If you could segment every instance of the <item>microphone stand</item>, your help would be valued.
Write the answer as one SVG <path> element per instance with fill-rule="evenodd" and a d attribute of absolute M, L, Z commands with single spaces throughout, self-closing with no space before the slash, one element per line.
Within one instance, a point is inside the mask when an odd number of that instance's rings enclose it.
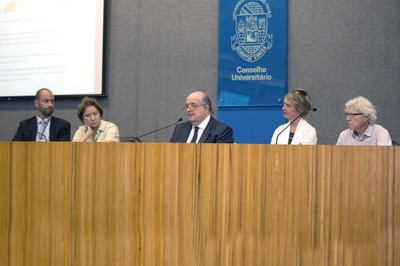
<path fill-rule="evenodd" d="M 47 142 L 49 141 L 46 136 L 45 134 L 41 133 L 35 129 L 31 128 L 28 128 L 28 131 L 33 132 L 35 132 L 35 142 L 36 140 L 36 135 L 39 135 L 40 136 L 40 140 L 42 140 L 43 137 L 44 139 L 44 142 Z M 37 141 L 39 142 L 43 142 L 43 141 Z"/>
<path fill-rule="evenodd" d="M 304 111 L 299 115 L 292 121 L 278 134 L 276 138 L 276 143 L 274 144 L 278 144 L 278 139 L 281 134 L 290 126 L 298 119 L 304 115 L 307 111 Z M 317 111 L 317 108 L 311 108 L 311 111 Z"/>
<path fill-rule="evenodd" d="M 131 142 L 143 142 L 140 139 L 140 138 L 151 134 L 162 130 L 173 126 L 182 121 L 183 119 L 184 118 L 179 118 L 177 121 L 172 124 L 169 125 L 155 130 L 138 136 L 136 137 L 132 137 L 130 141 Z"/>
<path fill-rule="evenodd" d="M 43 142 L 42 140 L 42 136 L 44 138 L 44 142 L 48 142 L 47 137 L 43 134 L 37 131 L 37 132 L 35 133 L 40 135 L 40 141 L 38 142 Z"/>

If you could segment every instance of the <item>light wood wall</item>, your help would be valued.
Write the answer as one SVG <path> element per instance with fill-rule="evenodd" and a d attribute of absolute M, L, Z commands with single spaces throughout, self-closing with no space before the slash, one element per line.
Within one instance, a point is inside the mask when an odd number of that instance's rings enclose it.
<path fill-rule="evenodd" d="M 0 142 L 0 265 L 279 265 L 400 265 L 400 147 L 289 146 L 274 145 L 136 143 L 18 143 Z"/>

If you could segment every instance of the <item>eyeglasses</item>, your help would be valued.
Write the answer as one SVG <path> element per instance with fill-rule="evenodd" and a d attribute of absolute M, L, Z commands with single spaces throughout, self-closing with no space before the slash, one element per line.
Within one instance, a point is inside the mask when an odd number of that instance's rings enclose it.
<path fill-rule="evenodd" d="M 183 108 L 183 110 L 185 110 L 189 108 L 190 110 L 194 110 L 198 108 L 199 107 L 207 105 L 205 104 L 196 104 L 192 103 L 190 104 L 186 104 Z"/>
<path fill-rule="evenodd" d="M 363 113 L 345 113 L 345 117 L 350 116 L 352 118 L 356 116 L 363 115 Z"/>

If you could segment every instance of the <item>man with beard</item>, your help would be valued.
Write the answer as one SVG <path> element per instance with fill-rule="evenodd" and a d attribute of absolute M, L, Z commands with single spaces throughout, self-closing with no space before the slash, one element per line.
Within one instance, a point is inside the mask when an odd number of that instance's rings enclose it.
<path fill-rule="evenodd" d="M 15 135 L 11 141 L 37 141 L 41 142 L 54 141 L 70 141 L 70 136 L 71 124 L 67 121 L 53 116 L 55 102 L 53 93 L 48 88 L 43 88 L 38 90 L 35 96 L 34 104 L 37 111 L 37 115 L 31 118 L 21 121 Z"/>

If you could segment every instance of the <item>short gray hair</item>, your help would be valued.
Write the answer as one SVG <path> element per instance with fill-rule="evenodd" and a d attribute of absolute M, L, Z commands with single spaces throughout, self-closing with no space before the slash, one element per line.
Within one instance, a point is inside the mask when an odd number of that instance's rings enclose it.
<path fill-rule="evenodd" d="M 209 106 L 209 112 L 212 116 L 214 113 L 212 107 L 211 101 L 209 96 L 206 93 L 202 92 L 203 94 L 202 100 L 203 104 L 205 104 Z"/>

